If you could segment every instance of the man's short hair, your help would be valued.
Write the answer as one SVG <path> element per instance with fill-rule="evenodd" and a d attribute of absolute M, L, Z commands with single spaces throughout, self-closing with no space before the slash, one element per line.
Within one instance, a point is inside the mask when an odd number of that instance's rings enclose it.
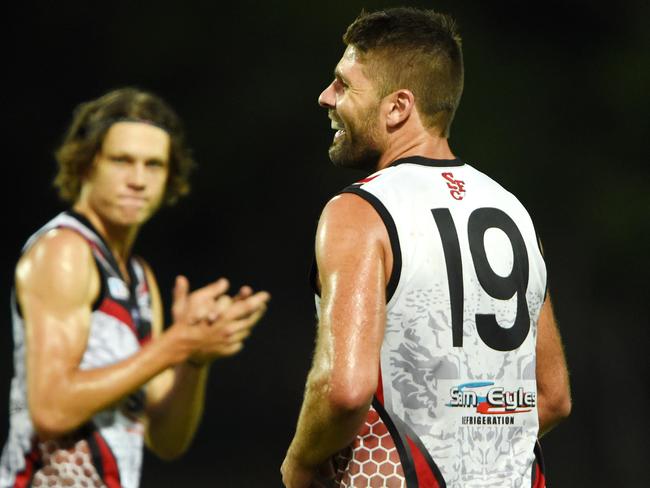
<path fill-rule="evenodd" d="M 409 89 L 414 95 L 416 105 L 426 127 L 436 127 L 444 137 L 448 137 L 451 124 L 463 90 L 463 64 L 461 40 L 452 17 L 429 10 L 401 7 L 368 13 L 363 11 L 348 28 L 343 37 L 344 44 L 353 46 L 359 51 L 362 62 L 368 66 L 366 75 L 375 81 L 381 98 L 398 89 Z"/>
<path fill-rule="evenodd" d="M 180 119 L 171 107 L 159 97 L 151 93 L 134 88 L 128 87 L 111 91 L 96 99 L 81 104 L 75 109 L 72 122 L 65 135 L 62 143 L 55 153 L 58 169 L 54 184 L 63 200 L 74 203 L 79 196 L 83 178 L 89 170 L 96 154 L 100 151 L 106 134 L 113 124 L 122 121 L 140 121 L 154 125 L 166 131 L 170 135 L 169 174 L 164 199 L 166 203 L 173 204 L 179 197 L 189 193 L 189 175 L 194 165 L 189 149 L 186 145 L 184 131 Z"/>

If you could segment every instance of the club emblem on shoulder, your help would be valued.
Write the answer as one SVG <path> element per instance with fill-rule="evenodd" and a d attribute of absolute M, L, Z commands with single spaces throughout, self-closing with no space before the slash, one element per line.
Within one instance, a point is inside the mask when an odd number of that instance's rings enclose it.
<path fill-rule="evenodd" d="M 450 190 L 450 194 L 454 199 L 459 200 L 463 200 L 465 193 L 465 185 L 464 181 L 455 179 L 451 172 L 442 173 L 442 177 L 447 181 L 447 185 Z"/>
<path fill-rule="evenodd" d="M 118 299 L 124 300 L 128 299 L 130 294 L 128 289 L 125 283 L 121 279 L 114 277 L 109 277 L 107 281 L 109 291 L 113 298 Z"/>

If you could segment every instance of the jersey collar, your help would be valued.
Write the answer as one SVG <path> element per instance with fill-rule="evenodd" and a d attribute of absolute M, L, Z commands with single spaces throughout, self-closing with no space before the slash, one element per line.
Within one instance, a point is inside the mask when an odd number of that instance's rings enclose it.
<path fill-rule="evenodd" d="M 461 166 L 464 164 L 463 161 L 457 158 L 455 159 L 433 159 L 420 156 L 412 156 L 404 158 L 398 159 L 394 161 L 387 166 L 396 166 L 402 164 L 414 164 L 426 166 L 437 167 L 444 167 Z"/>

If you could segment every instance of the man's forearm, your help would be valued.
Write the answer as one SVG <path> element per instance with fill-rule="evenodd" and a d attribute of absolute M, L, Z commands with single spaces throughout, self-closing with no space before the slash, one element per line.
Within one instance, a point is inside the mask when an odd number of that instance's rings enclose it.
<path fill-rule="evenodd" d="M 566 402 L 557 401 L 553 402 L 543 394 L 538 393 L 538 416 L 539 424 L 538 437 L 540 438 L 554 428 L 568 416 L 570 411 L 570 406 L 566 406 Z"/>
<path fill-rule="evenodd" d="M 148 409 L 147 444 L 159 457 L 166 459 L 173 459 L 183 453 L 189 446 L 201 420 L 204 404 L 205 390 L 208 374 L 208 366 L 196 366 L 186 363 L 175 366 L 173 373 L 173 382 L 171 387 L 162 399 Z"/>
<path fill-rule="evenodd" d="M 313 468 L 320 466 L 332 456 L 349 445 L 360 430 L 366 418 L 371 399 L 363 406 L 352 409 L 333 404 L 328 393 L 328 387 L 323 384 L 308 384 L 295 435 L 287 455 L 303 466 Z"/>
<path fill-rule="evenodd" d="M 31 392 L 38 392 L 30 396 L 30 410 L 37 432 L 46 437 L 56 437 L 67 433 L 82 425 L 98 412 L 109 407 L 136 390 L 162 371 L 173 365 L 175 358 L 162 338 L 147 345 L 131 357 L 110 366 L 87 370 L 78 369 L 63 376 L 57 375 L 57 382 L 53 384 L 48 375 L 28 377 Z M 39 369 L 28 367 L 28 371 Z"/>

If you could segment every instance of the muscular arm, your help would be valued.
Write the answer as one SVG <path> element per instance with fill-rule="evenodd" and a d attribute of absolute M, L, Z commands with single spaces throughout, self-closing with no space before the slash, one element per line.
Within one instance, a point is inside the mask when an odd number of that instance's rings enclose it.
<path fill-rule="evenodd" d="M 59 436 L 75 429 L 87 421 L 96 413 L 108 407 L 135 390 L 169 365 L 184 360 L 183 351 L 164 340 L 152 343 L 127 360 L 106 367 L 90 370 L 80 370 L 79 366 L 88 340 L 92 304 L 98 296 L 100 285 L 99 277 L 90 248 L 80 236 L 70 230 L 56 230 L 42 237 L 19 262 L 16 272 L 17 293 L 26 328 L 26 353 L 27 383 L 30 413 L 36 430 L 43 437 Z"/>
<path fill-rule="evenodd" d="M 183 453 L 189 446 L 202 417 L 206 384 L 208 375 L 207 365 L 193 366 L 185 362 L 158 374 L 147 386 L 147 420 L 145 440 L 148 447 L 160 457 L 164 459 L 172 459 Z M 154 340 L 162 334 L 163 314 L 162 303 L 156 280 L 148 265 L 146 271 L 152 299 L 153 325 L 153 336 Z"/>
<path fill-rule="evenodd" d="M 174 324 L 164 333 L 160 332 L 161 313 L 158 291 L 154 290 L 158 332 L 153 340 L 129 358 L 109 366 L 83 371 L 79 366 L 87 344 L 93 303 L 99 294 L 99 277 L 90 248 L 80 236 L 70 230 L 59 230 L 44 235 L 20 261 L 16 273 L 18 299 L 23 313 L 26 332 L 26 358 L 29 407 L 35 428 L 41 437 L 56 437 L 67 433 L 84 424 L 96 413 L 114 404 L 168 368 L 176 367 L 175 371 L 167 371 L 149 388 L 152 425 L 150 439 L 164 457 L 173 457 L 188 445 L 200 417 L 203 388 L 206 373 L 201 366 L 196 373 L 183 364 L 189 357 L 198 357 L 205 362 L 235 353 L 242 347 L 241 343 L 262 314 L 269 295 L 263 291 L 243 298 L 231 305 L 232 300 L 224 294 L 228 286 L 226 280 L 220 280 L 189 294 L 189 285 L 183 277 L 176 284 L 174 302 Z M 192 397 L 189 413 L 182 418 L 180 433 L 167 429 L 168 423 L 161 424 L 156 404 L 177 405 L 166 401 L 169 390 L 182 398 Z M 220 319 L 209 319 L 217 302 L 228 305 Z M 170 435 L 173 441 L 167 444 L 158 443 L 161 435 Z M 173 407 L 172 414 L 179 412 Z"/>
<path fill-rule="evenodd" d="M 316 254 L 321 286 L 320 320 L 313 364 L 308 376 L 304 399 L 295 435 L 288 452 L 283 468 L 284 479 L 287 486 L 306 487 L 309 480 L 299 473 L 313 471 L 335 453 L 349 445 L 362 426 L 377 385 L 379 364 L 379 356 L 385 325 L 385 297 L 388 239 L 385 228 L 378 215 L 368 203 L 356 195 L 344 194 L 333 199 L 326 207 L 320 219 L 316 241 Z"/>
<path fill-rule="evenodd" d="M 571 400 L 568 371 L 560 336 L 551 305 L 550 295 L 547 295 L 545 302 L 542 307 L 538 323 L 538 330 L 536 350 L 536 375 L 538 395 L 539 438 L 541 437 L 569 415 L 571 408 Z"/>
<path fill-rule="evenodd" d="M 147 416 L 146 445 L 160 457 L 166 459 L 173 459 L 184 453 L 189 446 L 202 418 L 209 364 L 215 359 L 236 354 L 243 346 L 243 341 L 264 313 L 269 296 L 266 292 L 253 293 L 249 287 L 243 287 L 235 298 L 224 295 L 213 301 L 210 308 L 215 317 L 214 321 L 207 326 L 216 341 L 201 348 L 190 357 L 190 361 L 179 364 L 166 370 L 151 381 L 147 386 Z M 154 339 L 162 334 L 163 313 L 161 300 L 155 278 L 150 269 L 146 268 L 152 295 L 152 304 L 154 319 L 153 329 Z M 179 277 L 174 292 L 174 304 L 172 314 L 176 323 L 188 305 L 187 294 L 189 287 L 187 280 Z M 190 328 L 202 327 L 194 323 Z"/>

